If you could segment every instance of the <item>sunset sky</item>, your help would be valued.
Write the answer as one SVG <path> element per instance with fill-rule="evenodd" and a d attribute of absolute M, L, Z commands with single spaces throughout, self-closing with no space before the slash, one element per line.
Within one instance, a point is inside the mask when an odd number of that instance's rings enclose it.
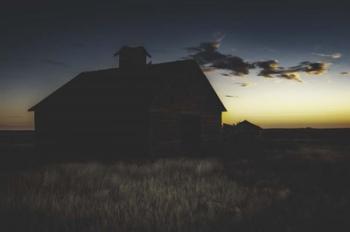
<path fill-rule="evenodd" d="M 350 17 L 348 5 L 297 0 L 287 4 L 277 0 L 243 1 L 161 1 L 155 2 L 127 1 L 128 4 L 115 1 L 111 2 L 87 3 L 83 1 L 53 3 L 49 1 L 13 1 L 2 4 L 0 11 L 0 129 L 33 129 L 33 115 L 27 109 L 82 71 L 116 67 L 116 61 L 113 56 L 114 52 L 124 45 L 144 45 L 152 57 L 152 62 L 156 63 L 189 58 L 197 59 L 228 111 L 223 117 L 225 123 L 234 123 L 247 119 L 265 128 L 274 127 L 350 127 L 350 32 L 349 27 Z"/>

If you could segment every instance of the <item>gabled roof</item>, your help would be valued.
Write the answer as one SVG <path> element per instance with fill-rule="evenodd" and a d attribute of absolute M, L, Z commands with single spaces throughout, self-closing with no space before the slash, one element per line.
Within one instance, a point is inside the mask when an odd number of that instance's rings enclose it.
<path fill-rule="evenodd" d="M 194 60 L 184 60 L 173 62 L 154 64 L 135 70 L 125 70 L 116 68 L 110 69 L 86 72 L 81 73 L 38 103 L 29 109 L 29 111 L 35 111 L 41 107 L 49 106 L 56 108 L 67 105 L 92 108 L 98 108 L 106 105 L 110 106 L 127 107 L 131 108 L 140 107 L 149 107 L 160 92 L 172 81 L 176 78 L 185 78 L 191 75 L 195 75 L 208 90 L 208 92 L 213 98 L 221 111 L 226 111 L 224 106 L 216 94 L 210 83 L 198 65 Z"/>

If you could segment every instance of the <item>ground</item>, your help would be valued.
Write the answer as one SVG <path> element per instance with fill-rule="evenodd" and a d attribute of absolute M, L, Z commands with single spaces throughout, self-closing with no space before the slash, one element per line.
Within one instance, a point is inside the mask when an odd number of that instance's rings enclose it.
<path fill-rule="evenodd" d="M 348 218 L 350 214 L 350 162 L 349 155 L 350 147 L 345 143 L 329 143 L 318 141 L 288 141 L 275 143 L 270 140 L 258 145 L 246 155 L 248 149 L 238 149 L 228 146 L 224 155 L 214 154 L 208 157 L 198 158 L 189 157 L 163 158 L 148 160 L 116 160 L 108 163 L 94 161 L 35 163 L 23 157 L 26 151 L 33 149 L 30 145 L 24 143 L 16 148 L 16 152 L 3 144 L 1 152 L 3 157 L 11 153 L 13 158 L 6 158 L 6 164 L 2 163 L 2 169 L 0 179 L 0 231 L 192 231 L 349 231 L 350 225 Z M 19 165 L 19 157 L 27 162 Z"/>

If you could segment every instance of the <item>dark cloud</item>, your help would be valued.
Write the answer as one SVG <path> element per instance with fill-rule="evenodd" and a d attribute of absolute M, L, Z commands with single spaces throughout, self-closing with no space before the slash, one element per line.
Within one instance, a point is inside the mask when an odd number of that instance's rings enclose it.
<path fill-rule="evenodd" d="M 277 60 L 266 60 L 268 61 L 263 61 L 255 62 L 254 65 L 256 67 L 263 68 L 261 69 L 277 70 L 279 68 L 279 64 Z"/>
<path fill-rule="evenodd" d="M 275 77 L 272 75 L 277 74 L 282 74 L 281 71 L 281 67 L 279 67 L 279 64 L 277 60 L 268 60 L 266 61 L 260 61 L 253 63 L 253 66 L 257 68 L 259 68 L 262 70 L 257 74 L 260 76 L 271 78 Z"/>
<path fill-rule="evenodd" d="M 279 74 L 279 77 L 286 79 L 293 80 L 300 82 L 302 82 L 302 79 L 301 81 L 299 73 L 295 72 L 293 73 L 285 73 Z"/>
<path fill-rule="evenodd" d="M 280 67 L 278 61 L 274 60 L 270 60 L 266 61 L 263 61 L 254 63 L 255 67 L 261 68 L 261 71 L 257 74 L 260 76 L 271 78 L 276 77 L 281 78 L 298 81 L 298 82 L 302 82 L 300 78 L 300 72 L 304 72 L 305 73 L 314 75 L 318 75 L 322 74 L 328 70 L 329 64 L 321 62 L 312 62 L 306 61 L 302 62 L 298 65 L 290 67 L 284 68 L 286 67 Z"/>
<path fill-rule="evenodd" d="M 225 97 L 230 98 L 238 98 L 238 96 L 232 95 L 225 95 Z"/>
<path fill-rule="evenodd" d="M 206 65 L 207 70 L 211 68 L 214 69 L 224 69 L 231 70 L 232 74 L 240 76 L 249 74 L 249 69 L 253 68 L 253 66 L 239 57 L 223 54 L 216 50 L 220 47 L 220 43 L 223 37 L 219 37 L 221 38 L 211 42 L 204 42 L 199 44 L 199 46 L 186 48 L 188 52 L 193 53 L 189 56 L 194 59 L 201 65 Z M 229 74 L 225 74 L 226 77 Z"/>
<path fill-rule="evenodd" d="M 64 68 L 70 67 L 70 65 L 64 62 L 56 60 L 50 59 L 41 59 L 43 60 L 39 60 L 43 63 L 55 66 L 66 67 Z"/>
<path fill-rule="evenodd" d="M 221 53 L 218 50 L 223 36 L 219 40 L 215 40 L 212 42 L 204 42 L 199 44 L 199 46 L 187 48 L 187 51 L 191 53 L 189 56 L 197 61 L 204 69 L 204 71 L 212 71 L 216 69 L 222 69 L 229 70 L 232 74 L 222 73 L 223 76 L 228 76 L 232 75 L 241 76 L 249 75 L 251 69 L 259 69 L 258 76 L 269 78 L 280 78 L 302 82 L 300 78 L 300 73 L 305 73 L 314 75 L 318 75 L 322 74 L 328 70 L 330 64 L 323 62 L 316 62 L 304 61 L 295 66 L 289 67 L 280 67 L 278 60 L 269 60 L 253 62 L 248 62 L 240 57 Z M 342 55 L 339 53 L 335 53 L 331 55 L 334 58 L 338 58 Z"/>
<path fill-rule="evenodd" d="M 209 43 L 202 43 L 197 47 L 190 47 L 186 48 L 188 52 L 193 53 L 193 54 L 189 56 L 191 57 L 197 61 L 200 65 L 211 63 L 218 60 L 225 59 L 227 56 L 218 52 L 217 50 L 220 46 L 219 43 L 215 42 L 211 42 Z"/>
<path fill-rule="evenodd" d="M 242 87 L 246 87 L 250 86 L 250 83 L 244 82 L 236 82 L 234 83 Z"/>
<path fill-rule="evenodd" d="M 232 74 L 239 76 L 243 76 L 249 74 L 249 69 L 253 68 L 253 66 L 247 62 L 245 62 L 242 58 L 235 56 L 227 56 L 223 59 L 216 60 L 212 63 L 211 67 L 217 68 L 220 69 L 227 69 L 232 71 Z"/>
<path fill-rule="evenodd" d="M 300 67 L 300 71 L 303 71 L 309 74 L 318 75 L 322 74 L 328 70 L 330 64 L 322 62 L 314 62 L 314 63 L 306 61 L 306 62 L 301 63 L 299 67 Z"/>

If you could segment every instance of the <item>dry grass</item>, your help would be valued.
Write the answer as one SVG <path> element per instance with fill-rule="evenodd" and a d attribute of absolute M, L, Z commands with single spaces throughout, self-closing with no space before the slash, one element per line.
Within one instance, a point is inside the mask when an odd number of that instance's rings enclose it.
<path fill-rule="evenodd" d="M 239 222 L 254 215 L 280 201 L 287 199 L 290 193 L 287 188 L 240 184 L 231 176 L 227 176 L 222 163 L 215 160 L 186 160 L 182 159 L 172 160 L 168 159 L 145 163 L 132 163 L 118 162 L 108 165 L 96 163 L 81 163 L 63 164 L 47 166 L 35 171 L 27 171 L 14 175 L 5 175 L 1 176 L 0 205 L 0 231 L 107 231 L 231 231 L 236 228 Z"/>

